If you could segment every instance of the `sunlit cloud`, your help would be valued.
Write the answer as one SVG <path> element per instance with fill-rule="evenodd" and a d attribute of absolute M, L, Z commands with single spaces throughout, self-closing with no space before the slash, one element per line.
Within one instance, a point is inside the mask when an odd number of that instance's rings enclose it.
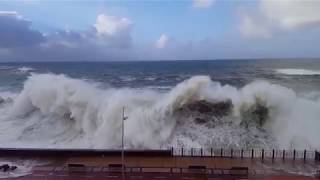
<path fill-rule="evenodd" d="M 198 8 L 208 8 L 212 6 L 214 4 L 215 0 L 193 0 L 193 7 Z"/>

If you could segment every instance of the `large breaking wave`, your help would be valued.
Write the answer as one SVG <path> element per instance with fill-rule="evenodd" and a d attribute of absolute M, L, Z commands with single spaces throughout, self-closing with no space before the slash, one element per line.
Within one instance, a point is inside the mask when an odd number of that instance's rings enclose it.
<path fill-rule="evenodd" d="M 3 147 L 79 148 L 119 148 L 121 144 L 121 128 L 122 108 L 125 107 L 125 111 L 128 118 L 125 122 L 125 147 L 130 148 L 160 148 L 172 146 L 228 148 L 295 148 L 308 149 L 320 148 L 319 134 L 320 120 L 320 100 L 316 99 L 300 97 L 292 90 L 282 86 L 261 81 L 253 82 L 241 88 L 225 85 L 212 81 L 206 76 L 195 76 L 182 82 L 167 92 L 146 89 L 114 88 L 105 88 L 96 83 L 68 77 L 64 75 L 44 74 L 32 74 L 25 83 L 22 91 L 18 94 L 4 95 L 0 100 L 0 142 Z"/>

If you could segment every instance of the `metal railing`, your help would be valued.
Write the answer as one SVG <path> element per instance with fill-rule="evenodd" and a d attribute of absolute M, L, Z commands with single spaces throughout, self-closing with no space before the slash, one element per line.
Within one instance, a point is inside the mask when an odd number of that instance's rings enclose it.
<path fill-rule="evenodd" d="M 290 160 L 288 159 L 295 160 L 301 159 L 304 160 L 319 160 L 320 162 L 320 155 L 318 151 L 302 150 L 280 150 L 272 149 L 274 150 L 254 149 L 247 150 L 241 149 L 224 149 L 202 148 L 173 148 L 172 146 L 171 150 L 172 156 L 189 157 L 213 157 L 236 158 L 248 158 L 255 159 L 259 158 L 263 160 L 264 159 L 277 159 Z"/>

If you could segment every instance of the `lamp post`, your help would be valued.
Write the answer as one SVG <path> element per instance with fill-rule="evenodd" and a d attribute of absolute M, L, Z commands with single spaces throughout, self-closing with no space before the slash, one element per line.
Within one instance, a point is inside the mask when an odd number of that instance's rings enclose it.
<path fill-rule="evenodd" d="M 125 174 L 124 173 L 125 169 L 124 162 L 124 121 L 128 118 L 126 117 L 125 116 L 125 107 L 123 107 L 122 116 L 122 150 L 121 154 L 122 162 L 122 180 L 126 179 L 125 178 Z"/>

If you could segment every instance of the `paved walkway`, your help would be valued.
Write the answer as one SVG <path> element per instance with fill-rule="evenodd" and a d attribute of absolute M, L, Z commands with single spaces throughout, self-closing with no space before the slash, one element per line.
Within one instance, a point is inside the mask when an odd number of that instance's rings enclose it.
<path fill-rule="evenodd" d="M 261 161 L 261 159 L 238 159 L 210 157 L 125 157 L 125 165 L 129 167 L 176 167 L 187 168 L 191 165 L 195 165 L 206 166 L 207 168 L 224 169 L 229 169 L 232 167 L 247 167 L 251 170 L 255 170 L 259 174 L 276 174 L 293 173 L 314 174 L 316 170 L 320 170 L 320 162 L 318 162 L 311 160 L 305 162 L 302 160 L 286 160 L 284 161 L 280 159 L 272 161 L 273 160 L 267 160 Z M 110 164 L 121 164 L 121 157 L 74 157 L 66 160 L 65 164 L 74 163 L 81 163 L 85 162 L 86 165 L 95 166 L 107 166 Z"/>
<path fill-rule="evenodd" d="M 44 172 L 40 173 L 36 172 L 32 174 L 24 177 L 17 178 L 23 180 L 62 180 L 70 180 L 95 179 L 99 180 L 101 179 L 114 180 L 118 180 L 122 179 L 121 173 L 96 173 L 78 174 L 58 173 L 52 174 Z M 220 180 L 227 179 L 229 180 L 234 179 L 238 179 L 231 176 L 227 176 L 219 177 L 206 175 L 188 174 L 180 174 L 158 173 L 130 173 L 125 176 L 125 180 L 132 180 L 136 179 L 143 180 L 151 180 L 155 179 L 162 180 L 217 180 L 222 179 Z M 316 180 L 317 178 L 305 176 L 279 175 L 275 176 L 271 175 L 269 176 L 249 176 L 249 179 L 258 180 Z"/>
<path fill-rule="evenodd" d="M 125 157 L 125 163 L 126 167 L 154 167 L 153 172 L 147 172 L 143 173 L 139 172 L 128 173 L 126 179 L 136 179 L 145 180 L 156 179 L 171 180 L 204 179 L 208 180 L 219 179 L 230 179 L 230 177 L 216 177 L 216 175 L 197 174 L 187 173 L 171 173 L 166 170 L 161 173 L 161 168 L 168 168 L 172 167 L 187 168 L 190 166 L 206 166 L 207 168 L 218 169 L 229 169 L 232 167 L 249 167 L 249 179 L 279 179 L 277 180 L 287 179 L 300 180 L 315 179 L 312 175 L 318 170 L 320 169 L 320 162 L 318 162 L 311 160 L 305 162 L 302 160 L 274 160 L 276 161 L 268 160 L 261 161 L 261 159 L 244 159 L 209 157 L 173 157 L 169 156 L 157 157 L 134 157 Z M 116 180 L 121 179 L 121 173 L 114 173 L 97 171 L 96 173 L 92 171 L 83 173 L 71 173 L 67 171 L 37 170 L 36 167 L 31 175 L 19 178 L 23 180 L 36 179 L 45 179 L 49 180 L 66 179 L 111 179 Z M 51 162 L 54 162 L 48 166 L 62 167 L 68 164 L 83 164 L 87 166 L 107 167 L 111 164 L 121 164 L 121 156 L 109 156 L 105 157 L 99 156 L 83 156 L 79 157 L 60 158 Z"/>

